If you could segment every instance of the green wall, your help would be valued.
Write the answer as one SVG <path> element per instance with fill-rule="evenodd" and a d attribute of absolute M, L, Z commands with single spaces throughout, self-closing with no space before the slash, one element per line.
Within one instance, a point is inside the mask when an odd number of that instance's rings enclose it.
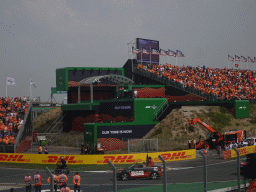
<path fill-rule="evenodd" d="M 161 104 L 165 99 L 166 98 L 138 98 L 134 99 L 134 119 L 136 123 L 142 122 L 145 123 L 149 123 L 153 122 L 153 116 L 152 116 L 155 111 Z M 153 108 L 153 106 L 156 106 L 157 108 Z"/>
<path fill-rule="evenodd" d="M 234 110 L 234 114 L 235 118 L 248 118 L 249 116 L 249 101 L 247 100 L 235 100 Z"/>
<path fill-rule="evenodd" d="M 59 68 L 61 69 L 56 69 L 56 90 L 59 91 L 67 91 L 68 89 L 68 74 L 66 68 Z"/>

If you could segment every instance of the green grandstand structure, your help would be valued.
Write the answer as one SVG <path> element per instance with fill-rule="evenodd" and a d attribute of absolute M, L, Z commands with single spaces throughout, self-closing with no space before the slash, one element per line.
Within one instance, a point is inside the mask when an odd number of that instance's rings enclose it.
<path fill-rule="evenodd" d="M 237 100 L 219 100 L 216 96 L 203 94 L 199 91 L 191 88 L 186 88 L 182 85 L 149 73 L 145 70 L 137 68 L 136 60 L 128 59 L 123 68 L 103 68 L 77 67 L 56 69 L 56 91 L 67 91 L 68 99 L 68 104 L 61 106 L 64 116 L 63 120 L 66 125 L 63 130 L 65 132 L 72 130 L 84 132 L 85 143 L 96 143 L 105 139 L 127 140 L 128 139 L 141 138 L 145 135 L 174 109 L 180 108 L 183 106 L 220 106 L 225 107 L 233 114 L 235 118 L 242 118 L 249 117 L 249 101 Z"/>

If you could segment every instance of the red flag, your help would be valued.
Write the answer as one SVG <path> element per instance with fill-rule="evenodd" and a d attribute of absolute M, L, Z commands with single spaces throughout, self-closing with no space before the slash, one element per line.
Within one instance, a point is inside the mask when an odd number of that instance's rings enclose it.
<path fill-rule="evenodd" d="M 235 64 L 235 67 L 238 68 L 239 64 Z"/>

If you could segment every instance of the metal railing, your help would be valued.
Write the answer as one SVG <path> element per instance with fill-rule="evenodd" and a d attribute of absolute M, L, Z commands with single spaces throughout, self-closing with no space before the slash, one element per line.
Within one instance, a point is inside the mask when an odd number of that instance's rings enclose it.
<path fill-rule="evenodd" d="M 168 104 L 168 100 L 165 98 L 163 101 L 155 111 L 152 115 L 153 120 L 152 118 L 153 122 L 161 112 L 161 115 L 163 111 L 165 106 Z"/>
<path fill-rule="evenodd" d="M 134 68 L 134 73 L 136 73 L 140 75 L 142 75 L 153 80 L 160 82 L 164 84 L 173 86 L 178 89 L 188 92 L 189 92 L 200 97 L 204 98 L 208 100 L 218 100 L 218 96 L 212 95 L 214 94 L 209 94 L 201 92 L 201 91 L 196 89 L 192 87 L 184 86 L 186 85 L 177 82 L 173 80 L 171 80 L 165 77 L 161 76 L 161 77 L 154 74 L 145 70 L 141 69 Z"/>
<path fill-rule="evenodd" d="M 29 115 L 31 111 L 32 103 L 30 103 L 24 118 L 23 120 L 23 124 L 20 129 L 16 138 L 14 146 L 14 153 L 16 153 L 16 151 L 21 140 L 25 130 L 25 126 L 27 122 L 28 118 Z"/>

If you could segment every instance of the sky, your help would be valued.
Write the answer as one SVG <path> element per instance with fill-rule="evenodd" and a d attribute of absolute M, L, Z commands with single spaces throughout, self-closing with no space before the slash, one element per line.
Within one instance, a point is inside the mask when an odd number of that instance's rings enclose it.
<path fill-rule="evenodd" d="M 8 85 L 7 92 L 9 97 L 21 97 L 30 95 L 30 75 L 37 88 L 32 88 L 33 97 L 40 97 L 41 101 L 50 100 L 51 88 L 56 86 L 56 69 L 67 67 L 122 67 L 128 59 L 133 57 L 129 54 L 127 43 L 131 42 L 136 38 L 158 40 L 161 49 L 180 50 L 186 57 L 177 59 L 177 65 L 215 67 L 223 68 L 228 66 L 228 55 L 235 56 L 256 57 L 255 49 L 256 41 L 255 33 L 256 29 L 256 5 L 255 0 L 161 0 L 99 0 L 95 1 L 81 0 L 0 0 L 0 82 L 0 97 L 6 97 L 6 76 L 15 78 L 15 85 Z M 160 63 L 169 62 L 176 65 L 175 57 L 160 56 Z M 66 95 L 54 95 L 57 102 L 61 102 Z M 249 69 L 253 70 L 253 64 L 249 62 Z M 229 61 L 229 67 L 234 66 L 234 62 Z M 247 63 L 242 64 L 243 69 L 247 69 Z"/>

